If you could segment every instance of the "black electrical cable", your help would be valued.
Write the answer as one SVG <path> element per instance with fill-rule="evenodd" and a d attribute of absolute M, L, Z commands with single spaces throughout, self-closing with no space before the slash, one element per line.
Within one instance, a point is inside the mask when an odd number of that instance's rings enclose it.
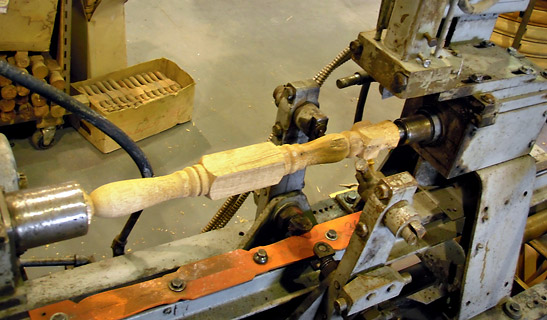
<path fill-rule="evenodd" d="M 120 145 L 120 147 L 126 151 L 136 164 L 143 178 L 153 177 L 153 171 L 150 163 L 144 153 L 129 136 L 118 127 L 97 112 L 86 106 L 67 94 L 28 74 L 11 65 L 5 61 L 0 61 L 0 75 L 9 79 L 52 101 L 96 127 L 107 135 Z M 132 213 L 121 232 L 114 240 L 112 247 L 115 255 L 123 254 L 127 239 L 132 229 L 140 216 L 142 211 Z"/>

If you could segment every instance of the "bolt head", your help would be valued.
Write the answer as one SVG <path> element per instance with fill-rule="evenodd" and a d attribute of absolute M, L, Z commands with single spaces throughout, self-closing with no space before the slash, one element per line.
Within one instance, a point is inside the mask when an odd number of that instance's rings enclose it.
<path fill-rule="evenodd" d="M 495 97 L 491 94 L 483 94 L 485 95 L 481 95 L 481 99 L 485 102 L 489 104 L 491 104 L 495 103 Z"/>
<path fill-rule="evenodd" d="M 382 183 L 382 184 L 377 185 L 374 191 L 375 194 L 377 198 L 381 200 L 389 198 L 390 194 L 390 190 L 388 186 Z"/>
<path fill-rule="evenodd" d="M 255 263 L 259 264 L 263 264 L 267 263 L 268 259 L 268 256 L 266 250 L 262 249 L 260 249 L 253 255 L 253 259 Z"/>
<path fill-rule="evenodd" d="M 512 47 L 508 47 L 507 50 L 507 51 L 510 55 L 514 55 L 518 52 L 517 51 L 516 49 Z"/>
<path fill-rule="evenodd" d="M 532 68 L 527 66 L 521 66 L 519 69 L 520 72 L 524 74 L 531 75 L 529 74 L 534 74 L 535 72 L 536 71 Z"/>
<path fill-rule="evenodd" d="M 338 236 L 336 231 L 332 229 L 330 229 L 325 233 L 325 237 L 329 240 L 333 241 L 338 239 Z"/>
<path fill-rule="evenodd" d="M 170 289 L 175 292 L 179 292 L 183 291 L 186 287 L 186 282 L 182 279 L 178 277 L 176 277 L 170 281 L 169 286 Z"/>
<path fill-rule="evenodd" d="M 356 227 L 354 232 L 359 236 L 363 238 L 367 236 L 368 232 L 368 229 L 364 222 L 359 222 Z"/>
<path fill-rule="evenodd" d="M 423 60 L 423 67 L 425 68 L 429 68 L 431 64 L 431 60 L 430 59 L 427 59 Z"/>
<path fill-rule="evenodd" d="M 476 83 L 480 83 L 484 81 L 484 76 L 483 74 L 475 73 L 476 74 L 472 74 L 469 78 L 472 82 Z"/>
<path fill-rule="evenodd" d="M 345 193 L 344 199 L 345 201 L 351 204 L 355 203 L 356 199 L 357 201 L 357 196 L 355 192 L 350 192 L 352 191 Z"/>

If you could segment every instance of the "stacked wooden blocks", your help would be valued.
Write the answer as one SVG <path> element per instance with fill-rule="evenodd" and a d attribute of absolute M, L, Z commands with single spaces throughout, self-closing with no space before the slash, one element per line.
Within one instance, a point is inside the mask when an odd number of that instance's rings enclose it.
<path fill-rule="evenodd" d="M 43 97 L 16 83 L 13 83 L 10 79 L 0 76 L 0 125 L 12 124 L 18 122 L 24 122 L 36 119 L 38 120 L 37 127 L 40 128 L 62 124 L 65 111 L 62 107 L 49 102 Z M 61 68 L 57 62 L 48 55 L 37 54 L 29 56 L 28 52 L 20 51 L 13 53 L 0 53 L 0 60 L 6 61 L 23 71 L 50 84 L 60 90 L 66 90 L 66 83 L 61 73 Z"/>

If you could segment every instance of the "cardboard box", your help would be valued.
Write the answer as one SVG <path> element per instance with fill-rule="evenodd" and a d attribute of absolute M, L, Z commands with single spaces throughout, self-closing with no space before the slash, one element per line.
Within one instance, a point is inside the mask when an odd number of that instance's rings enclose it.
<path fill-rule="evenodd" d="M 115 81 L 121 80 L 135 75 L 152 71 L 160 71 L 168 78 L 178 83 L 183 88 L 176 93 L 153 99 L 139 106 L 120 110 L 107 112 L 100 108 L 91 107 L 126 132 L 133 140 L 138 141 L 190 120 L 192 115 L 195 83 L 191 76 L 170 60 L 162 58 L 133 66 L 98 77 L 72 84 L 73 94 L 79 93 L 78 88 L 92 85 L 98 82 L 111 79 Z M 99 130 L 85 121 L 77 119 L 72 119 L 72 123 L 81 134 L 103 153 L 108 153 L 120 148 L 118 144 Z"/>
<path fill-rule="evenodd" d="M 58 0 L 10 0 L 6 7 L 6 13 L 0 13 L 0 28 L 1 32 L 0 43 L 0 51 L 49 51 L 52 34 L 56 17 Z"/>
<path fill-rule="evenodd" d="M 82 0 L 73 1 L 72 14 L 71 55 L 71 77 L 73 82 L 93 78 L 104 75 L 114 70 L 118 70 L 127 67 L 124 2 L 125 4 L 126 0 L 109 0 L 95 1 L 96 6 L 92 13 L 87 12 L 84 2 L 89 2 Z"/>

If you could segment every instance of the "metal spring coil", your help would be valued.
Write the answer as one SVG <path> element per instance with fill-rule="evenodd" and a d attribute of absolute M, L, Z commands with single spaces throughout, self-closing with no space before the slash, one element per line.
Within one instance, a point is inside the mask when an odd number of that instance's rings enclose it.
<path fill-rule="evenodd" d="M 325 66 L 313 79 L 321 87 L 325 81 L 334 70 L 347 61 L 351 58 L 351 52 L 350 47 L 347 47 L 339 53 L 332 61 L 332 62 Z"/>

